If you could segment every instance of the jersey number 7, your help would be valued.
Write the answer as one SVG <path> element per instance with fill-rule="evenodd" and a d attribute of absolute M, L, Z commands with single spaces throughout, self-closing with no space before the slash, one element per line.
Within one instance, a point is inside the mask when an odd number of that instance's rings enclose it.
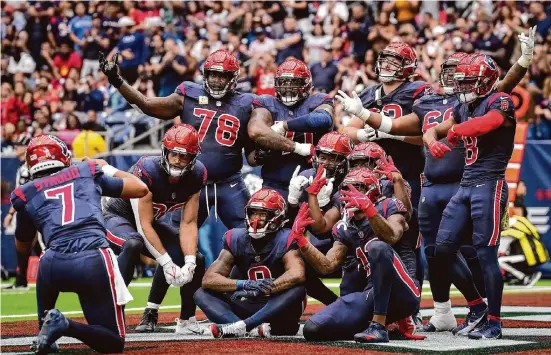
<path fill-rule="evenodd" d="M 219 116 L 217 120 L 217 126 L 215 136 L 216 141 L 221 145 L 229 147 L 233 146 L 237 139 L 240 126 L 240 122 L 237 117 L 224 113 Z M 216 111 L 202 108 L 194 108 L 193 114 L 203 119 L 198 131 L 201 143 L 202 142 L 207 133 L 212 122 L 217 113 Z"/>
<path fill-rule="evenodd" d="M 73 222 L 75 213 L 74 192 L 74 182 L 66 185 L 49 189 L 44 191 L 45 197 L 48 199 L 61 199 L 62 207 L 62 226 Z"/>

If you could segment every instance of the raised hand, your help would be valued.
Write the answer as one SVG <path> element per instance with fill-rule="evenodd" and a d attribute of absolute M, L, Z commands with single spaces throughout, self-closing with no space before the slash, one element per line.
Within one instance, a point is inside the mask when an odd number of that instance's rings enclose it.
<path fill-rule="evenodd" d="M 300 208 L 292 228 L 291 235 L 296 241 L 299 247 L 307 246 L 308 242 L 304 235 L 306 227 L 314 223 L 314 221 L 309 215 L 310 213 L 309 208 L 307 203 L 303 203 Z"/>
<path fill-rule="evenodd" d="M 323 165 L 324 164 L 320 164 L 318 168 L 315 176 L 309 187 L 305 190 L 309 193 L 317 196 L 321 189 L 326 185 L 327 181 L 326 174 L 326 170 Z"/>
<path fill-rule="evenodd" d="M 375 170 L 376 173 L 386 176 L 388 180 L 393 181 L 394 177 L 393 178 L 393 173 L 401 174 L 394 164 L 392 157 L 388 156 L 388 160 L 383 156 L 378 160 L 377 159 L 376 164 L 379 169 Z"/>
<path fill-rule="evenodd" d="M 119 55 L 119 51 L 114 54 L 112 62 L 107 60 L 104 53 L 100 52 L 99 53 L 100 70 L 105 74 L 109 81 L 114 87 L 118 89 L 122 85 L 124 81 L 120 75 L 119 70 L 118 61 Z"/>
<path fill-rule="evenodd" d="M 305 188 L 310 182 L 310 180 L 304 176 L 299 176 L 300 165 L 298 165 L 295 170 L 290 181 L 289 186 L 288 202 L 292 205 L 297 205 L 302 195 Z"/>
<path fill-rule="evenodd" d="M 518 61 L 519 65 L 525 68 L 528 67 L 533 58 L 535 43 L 535 37 L 537 26 L 533 26 L 533 27 L 529 29 L 528 36 L 523 33 L 521 33 L 518 37 L 521 47 L 521 56 Z"/>
<path fill-rule="evenodd" d="M 343 107 L 344 111 L 350 114 L 357 116 L 365 122 L 370 116 L 371 112 L 363 107 L 361 100 L 358 95 L 354 90 L 352 93 L 352 97 L 349 97 L 343 90 L 339 90 L 335 98 L 340 101 Z"/>
<path fill-rule="evenodd" d="M 378 214 L 378 212 L 371 201 L 368 196 L 360 192 L 352 185 L 348 184 L 347 186 L 349 190 L 341 190 L 341 195 L 340 200 L 345 202 L 344 209 L 354 209 L 359 210 L 365 213 L 369 219 L 370 218 Z"/>

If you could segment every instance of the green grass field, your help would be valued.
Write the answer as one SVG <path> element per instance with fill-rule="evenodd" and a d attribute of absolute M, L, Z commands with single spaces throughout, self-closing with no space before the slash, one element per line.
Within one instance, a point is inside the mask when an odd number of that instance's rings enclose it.
<path fill-rule="evenodd" d="M 5 291 L 1 292 L 1 299 L 0 318 L 1 322 L 15 321 L 36 318 L 36 303 L 35 288 L 31 287 L 29 291 Z M 141 313 L 146 304 L 150 288 L 151 287 L 139 285 L 139 283 L 151 283 L 151 278 L 137 279 L 130 286 L 130 291 L 135 299 L 126 306 L 126 313 Z M 79 302 L 76 294 L 68 293 L 61 293 L 56 306 L 63 312 L 74 312 L 67 315 L 71 317 L 81 316 Z M 179 308 L 179 294 L 178 289 L 171 287 L 163 303 L 165 311 L 177 311 Z M 335 285 L 339 285 L 340 279 L 324 279 L 324 281 L 329 287 L 333 291 L 338 295 L 340 289 Z M 551 279 L 538 281 L 537 286 L 551 286 Z M 8 317 L 16 315 L 30 315 L 19 317 Z M 2 285 L 10 284 L 10 282 L 3 282 Z M 428 291 L 425 284 L 424 291 Z"/>
<path fill-rule="evenodd" d="M 15 321 L 29 319 L 35 319 L 37 310 L 36 301 L 35 288 L 31 287 L 29 291 L 5 291 L 1 292 L 1 297 L 0 318 L 1 322 Z M 133 281 L 130 285 L 129 289 L 135 300 L 126 305 L 126 313 L 141 313 L 147 302 L 150 287 L 137 286 L 138 283 L 150 283 L 152 279 L 150 277 Z M 63 312 L 80 311 L 80 305 L 76 294 L 70 293 L 61 293 L 57 302 L 58 309 Z M 173 308 L 164 309 L 168 311 L 178 311 L 180 300 L 178 289 L 170 287 L 168 293 L 163 302 L 163 306 L 168 306 Z M 339 283 L 341 279 L 324 279 L 324 283 L 333 285 Z M 15 315 L 29 315 L 33 315 L 28 317 L 6 318 L 4 316 Z M 339 294 L 339 287 L 329 287 L 337 294 Z M 69 314 L 69 316 L 80 316 L 83 314 L 79 313 L 77 314 Z M 2 285 L 10 284 L 10 282 L 3 282 Z"/>

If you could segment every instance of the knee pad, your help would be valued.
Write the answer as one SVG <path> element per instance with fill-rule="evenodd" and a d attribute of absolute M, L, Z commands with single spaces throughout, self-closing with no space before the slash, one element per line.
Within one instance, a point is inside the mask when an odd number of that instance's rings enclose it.
<path fill-rule="evenodd" d="M 435 247 L 435 251 L 434 255 L 436 258 L 447 257 L 448 257 L 457 253 L 457 248 L 455 245 L 449 244 L 437 244 Z"/>
<path fill-rule="evenodd" d="M 433 259 L 436 255 L 436 246 L 434 245 L 429 245 L 424 248 L 425 255 L 427 259 Z"/>
<path fill-rule="evenodd" d="M 469 259 L 474 259 L 478 258 L 477 252 L 475 248 L 473 246 L 469 245 L 463 245 L 460 247 L 460 251 L 464 258 L 468 260 Z"/>
<path fill-rule="evenodd" d="M 140 254 L 142 250 L 144 245 L 143 241 L 135 238 L 131 238 L 127 240 L 126 240 L 123 245 L 123 250 L 129 250 L 133 253 L 137 253 Z"/>
<path fill-rule="evenodd" d="M 305 324 L 303 328 L 303 334 L 304 338 L 308 341 L 322 341 L 324 337 L 320 330 L 319 326 L 310 320 L 308 320 Z"/>

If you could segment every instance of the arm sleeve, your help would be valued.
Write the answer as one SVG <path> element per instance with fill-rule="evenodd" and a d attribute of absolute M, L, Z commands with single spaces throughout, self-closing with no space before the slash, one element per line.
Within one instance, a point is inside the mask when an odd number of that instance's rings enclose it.
<path fill-rule="evenodd" d="M 333 124 L 333 120 L 331 115 L 327 111 L 323 110 L 316 110 L 308 114 L 287 121 L 287 125 L 290 131 L 297 132 L 305 132 L 326 131 L 330 129 Z"/>
<path fill-rule="evenodd" d="M 120 197 L 122 192 L 124 183 L 122 178 L 113 177 L 109 177 L 103 174 L 97 178 L 97 182 L 101 188 L 103 196 L 116 197 Z"/>
<path fill-rule="evenodd" d="M 469 137 L 475 137 L 483 135 L 488 133 L 500 127 L 504 122 L 504 118 L 499 110 L 491 110 L 483 116 L 474 118 L 468 121 L 462 123 L 458 125 L 454 126 L 453 130 L 457 135 Z"/>
<path fill-rule="evenodd" d="M 36 235 L 37 229 L 35 225 L 33 220 L 29 214 L 25 209 L 21 209 L 23 210 L 18 211 L 16 218 L 18 219 L 16 226 L 16 231 L 17 239 L 22 242 L 32 242 Z"/>

